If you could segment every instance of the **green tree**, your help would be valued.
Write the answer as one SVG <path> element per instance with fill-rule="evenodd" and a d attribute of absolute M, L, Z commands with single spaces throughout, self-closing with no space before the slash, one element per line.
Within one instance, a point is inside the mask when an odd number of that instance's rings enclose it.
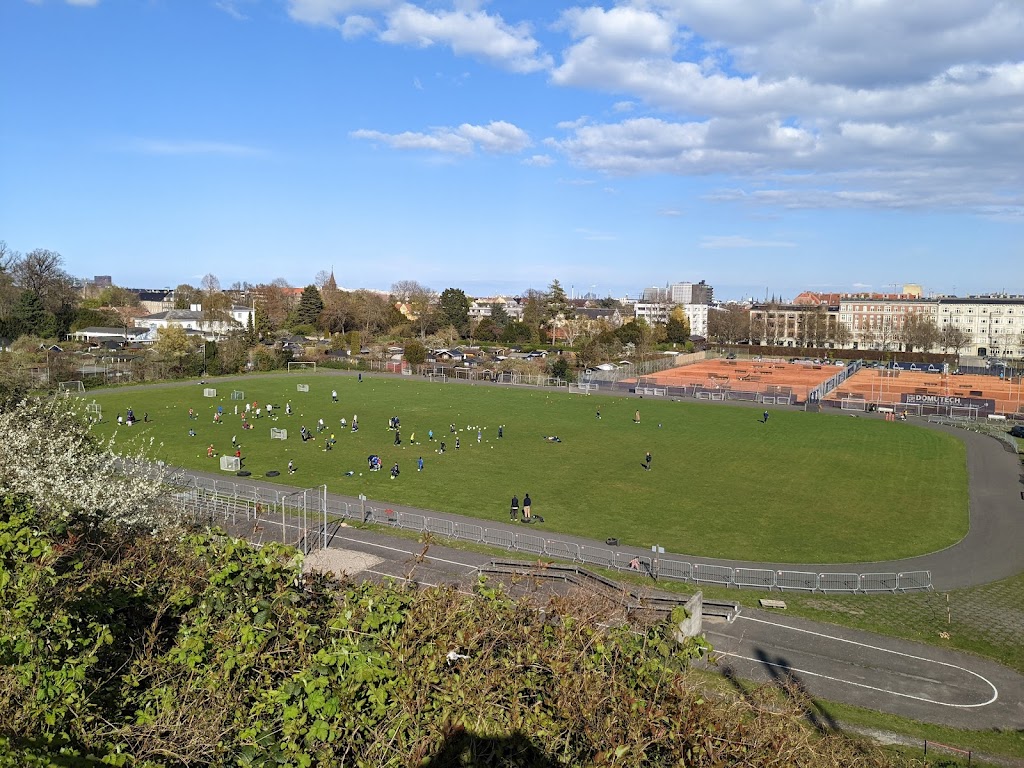
<path fill-rule="evenodd" d="M 291 325 L 308 325 L 318 327 L 321 313 L 323 312 L 324 306 L 320 293 L 316 286 L 311 284 L 304 289 L 298 305 L 294 313 L 294 321 Z"/>
<path fill-rule="evenodd" d="M 502 329 L 507 325 L 510 320 L 505 304 L 502 302 L 495 302 L 490 305 L 491 309 L 491 313 L 490 318 L 500 330 Z"/>
<path fill-rule="evenodd" d="M 534 337 L 534 332 L 529 326 L 522 322 L 512 321 L 506 326 L 501 335 L 501 341 L 508 343 L 519 343 L 528 342 Z"/>
<path fill-rule="evenodd" d="M 666 327 L 666 341 L 673 343 L 685 343 L 689 340 L 691 331 L 688 319 L 684 311 L 677 306 L 670 314 Z"/>
<path fill-rule="evenodd" d="M 530 329 L 532 338 L 539 338 L 539 329 L 545 318 L 546 296 L 540 291 L 533 289 L 529 289 L 526 293 L 523 309 L 522 323 Z"/>
<path fill-rule="evenodd" d="M 168 365 L 173 375 L 179 375 L 184 367 L 184 361 L 191 351 L 193 346 L 184 328 L 174 323 L 166 327 L 159 329 L 157 338 L 152 348 L 161 361 Z"/>
<path fill-rule="evenodd" d="M 439 300 L 438 319 L 441 326 L 453 326 L 461 337 L 467 336 L 469 328 L 469 311 L 471 303 L 462 289 L 448 288 L 441 293 Z"/>
<path fill-rule="evenodd" d="M 173 290 L 174 304 L 174 308 L 188 310 L 193 304 L 202 304 L 202 292 L 198 289 L 189 284 L 180 284 Z"/>
<path fill-rule="evenodd" d="M 415 366 L 425 363 L 427 354 L 426 349 L 423 343 L 417 340 L 410 340 L 405 344 L 403 357 L 410 365 Z"/>
<path fill-rule="evenodd" d="M 47 312 L 39 295 L 33 291 L 25 290 L 20 295 L 14 311 L 14 318 L 17 322 L 20 329 L 19 335 L 27 333 L 45 338 L 49 337 L 53 329 L 53 317 Z"/>
<path fill-rule="evenodd" d="M 555 278 L 549 286 L 546 296 L 545 317 L 549 322 L 557 317 L 568 318 L 572 316 L 572 307 L 564 290 L 558 280 Z"/>
<path fill-rule="evenodd" d="M 550 376 L 565 381 L 572 381 L 572 372 L 568 361 L 564 355 L 557 355 L 548 362 L 547 369 Z"/>
<path fill-rule="evenodd" d="M 640 343 L 643 332 L 637 320 L 631 320 L 622 325 L 614 331 L 615 335 L 622 344 L 633 344 L 636 348 Z"/>
<path fill-rule="evenodd" d="M 503 329 L 489 317 L 482 317 L 473 331 L 474 337 L 480 341 L 494 341 L 498 339 Z"/>

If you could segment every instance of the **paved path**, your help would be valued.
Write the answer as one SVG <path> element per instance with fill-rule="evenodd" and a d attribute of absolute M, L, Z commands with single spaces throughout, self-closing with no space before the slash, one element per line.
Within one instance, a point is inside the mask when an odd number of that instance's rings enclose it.
<path fill-rule="evenodd" d="M 851 704 L 927 722 L 968 729 L 1024 729 L 1024 676 L 987 659 L 913 642 L 762 611 L 743 609 L 733 623 L 705 621 L 704 629 L 715 650 L 716 669 L 728 677 L 778 684 L 792 683 L 805 689 L 814 697 Z M 421 585 L 453 585 L 468 592 L 477 578 L 477 569 L 491 560 L 490 556 L 432 544 L 425 552 L 421 543 L 362 528 L 340 527 L 329 545 L 351 577 L 410 579 Z M 806 718 L 823 727 L 836 727 L 819 708 L 811 707 Z"/>

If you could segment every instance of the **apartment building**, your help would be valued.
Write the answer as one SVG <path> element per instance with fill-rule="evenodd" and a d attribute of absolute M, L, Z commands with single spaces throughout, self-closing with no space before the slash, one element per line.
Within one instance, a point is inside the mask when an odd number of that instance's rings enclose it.
<path fill-rule="evenodd" d="M 838 320 L 849 329 L 852 348 L 858 349 L 887 350 L 903 350 L 902 335 L 907 318 L 915 314 L 935 322 L 937 317 L 937 304 L 935 300 L 921 297 L 912 293 L 892 294 L 864 294 L 845 294 L 841 297 L 838 312 Z"/>
<path fill-rule="evenodd" d="M 935 319 L 940 331 L 948 327 L 955 327 L 965 332 L 970 340 L 962 352 L 983 357 L 990 355 L 1019 358 L 1024 356 L 1024 296 L 987 296 L 939 297 L 935 300 Z"/>

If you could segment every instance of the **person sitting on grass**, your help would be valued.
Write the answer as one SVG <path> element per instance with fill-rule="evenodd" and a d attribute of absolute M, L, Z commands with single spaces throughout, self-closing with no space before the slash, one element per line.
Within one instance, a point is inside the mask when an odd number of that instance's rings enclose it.
<path fill-rule="evenodd" d="M 543 439 L 548 442 L 559 443 L 561 442 L 560 437 L 553 435 L 543 436 Z"/>

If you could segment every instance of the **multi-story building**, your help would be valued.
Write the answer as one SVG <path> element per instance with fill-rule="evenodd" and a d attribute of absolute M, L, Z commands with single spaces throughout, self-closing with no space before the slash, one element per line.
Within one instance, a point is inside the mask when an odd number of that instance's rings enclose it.
<path fill-rule="evenodd" d="M 708 332 L 708 318 L 710 306 L 704 303 L 691 303 L 682 305 L 682 308 L 689 322 L 690 332 L 691 336 L 698 336 L 706 339 Z"/>
<path fill-rule="evenodd" d="M 713 301 L 713 287 L 702 280 L 698 283 L 683 282 L 671 284 L 668 288 L 668 299 L 672 304 L 687 305 L 710 305 Z"/>
<path fill-rule="evenodd" d="M 472 301 L 469 310 L 469 319 L 474 322 L 492 315 L 492 307 L 496 304 L 502 305 L 510 319 L 516 321 L 521 321 L 524 311 L 524 305 L 512 297 L 499 296 L 479 298 Z"/>
<path fill-rule="evenodd" d="M 936 324 L 941 331 L 948 327 L 959 328 L 970 338 L 962 352 L 983 357 L 989 355 L 1015 357 L 1024 357 L 1024 296 L 990 296 L 940 297 L 936 298 Z"/>
<path fill-rule="evenodd" d="M 667 302 L 654 302 L 642 301 L 634 304 L 634 317 L 637 319 L 644 319 L 650 324 L 665 324 L 668 320 L 674 305 Z"/>
<path fill-rule="evenodd" d="M 856 349 L 899 350 L 904 349 L 902 338 L 907 317 L 914 315 L 936 322 L 937 301 L 909 293 L 899 294 L 865 294 L 844 294 L 841 298 L 839 308 L 839 321 L 849 329 L 852 347 Z"/>
<path fill-rule="evenodd" d="M 752 343 L 773 346 L 814 346 L 824 348 L 835 348 L 844 346 L 845 334 L 840 332 L 839 307 L 823 304 L 803 303 L 802 304 L 773 302 L 753 303 L 750 310 L 750 338 Z"/>

